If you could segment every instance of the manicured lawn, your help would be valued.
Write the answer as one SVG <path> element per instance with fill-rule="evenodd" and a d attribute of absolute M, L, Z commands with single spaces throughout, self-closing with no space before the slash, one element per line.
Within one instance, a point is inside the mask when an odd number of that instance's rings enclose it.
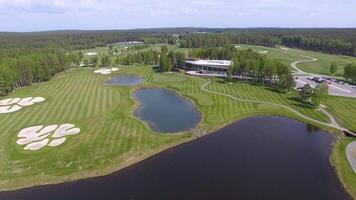
<path fill-rule="evenodd" d="M 305 115 L 317 120 L 325 122 L 330 122 L 329 118 L 323 113 L 317 110 L 310 106 L 304 104 L 296 91 L 292 90 L 286 93 L 273 90 L 269 88 L 262 85 L 258 85 L 244 82 L 235 82 L 231 84 L 226 83 L 221 80 L 217 80 L 212 83 L 211 90 L 225 93 L 230 94 L 243 99 L 251 100 L 255 100 L 267 102 L 278 103 L 276 104 L 286 105 L 292 108 Z"/>
<path fill-rule="evenodd" d="M 298 49 L 294 49 L 288 48 L 288 50 L 283 50 L 279 47 L 273 48 L 249 45 L 241 45 L 242 48 L 250 48 L 256 51 L 268 51 L 267 56 L 278 60 L 287 65 L 297 60 L 305 60 L 305 57 L 299 56 L 302 55 L 309 56 L 318 59 L 318 61 L 312 62 L 303 63 L 298 65 L 298 68 L 306 72 L 310 73 L 321 74 L 325 74 L 330 75 L 329 70 L 331 62 L 336 62 L 339 67 L 335 75 L 342 76 L 343 74 L 343 68 L 349 63 L 356 63 L 356 58 L 347 56 L 327 54 L 313 51 L 309 51 Z"/>
<path fill-rule="evenodd" d="M 339 177 L 344 184 L 348 191 L 353 197 L 355 200 L 356 198 L 356 175 L 349 164 L 346 154 L 346 148 L 349 143 L 353 141 L 352 139 L 346 139 L 348 140 L 343 140 L 336 142 L 331 161 L 332 163 L 336 169 L 339 176 Z"/>
<path fill-rule="evenodd" d="M 59 75 L 54 79 L 48 82 L 17 90 L 11 96 L 21 97 L 32 96 L 42 96 L 46 98 L 46 102 L 25 108 L 18 112 L 4 115 L 0 115 L 0 125 L 1 129 L 0 138 L 0 186 L 1 190 L 47 183 L 53 183 L 73 179 L 104 174 L 142 159 L 147 156 L 187 140 L 190 136 L 185 134 L 170 136 L 156 134 L 151 131 L 140 121 L 133 116 L 133 111 L 137 105 L 130 95 L 134 88 L 122 87 L 113 87 L 107 86 L 102 82 L 110 77 L 96 75 L 89 69 L 73 69 Z M 68 138 L 64 144 L 55 148 L 46 147 L 37 152 L 24 151 L 20 146 L 16 144 L 17 134 L 23 128 L 36 125 L 47 125 L 60 123 L 74 123 L 82 129 L 80 134 Z M 147 71 L 151 73 L 151 69 L 147 67 Z"/>
<path fill-rule="evenodd" d="M 17 90 L 9 96 L 15 97 L 38 96 L 46 97 L 47 101 L 28 107 L 15 113 L 0 115 L 0 159 L 0 189 L 5 190 L 50 183 L 55 183 L 107 174 L 144 159 L 149 156 L 181 143 L 194 139 L 192 135 L 188 133 L 173 135 L 158 134 L 151 131 L 147 125 L 133 116 L 134 110 L 139 104 L 133 100 L 131 95 L 136 89 L 143 86 L 131 87 L 109 86 L 103 82 L 112 76 L 95 75 L 91 69 L 73 69 L 57 75 L 52 81 Z M 187 97 L 191 98 L 203 115 L 203 120 L 200 125 L 204 129 L 211 132 L 239 119 L 256 115 L 282 115 L 305 121 L 288 110 L 277 106 L 237 101 L 225 96 L 203 92 L 200 87 L 208 80 L 188 77 L 172 73 L 159 74 L 153 71 L 151 67 L 141 66 L 137 67 L 123 67 L 116 74 L 137 74 L 145 78 L 144 86 L 170 88 Z M 47 125 L 60 123 L 73 123 L 82 129 L 81 133 L 67 138 L 64 144 L 58 147 L 46 147 L 36 152 L 23 151 L 20 146 L 16 144 L 17 134 L 21 129 L 35 125 Z M 314 118 L 326 121 L 325 116 L 313 109 L 301 107 L 294 99 L 296 93 L 287 94 L 275 92 L 261 86 L 256 86 L 243 83 L 230 84 L 214 82 L 211 88 L 246 98 L 257 99 L 289 105 Z"/>
<path fill-rule="evenodd" d="M 330 112 L 335 115 L 337 119 L 343 126 L 356 132 L 356 98 L 338 97 L 333 96 L 328 98 L 325 104 Z"/>

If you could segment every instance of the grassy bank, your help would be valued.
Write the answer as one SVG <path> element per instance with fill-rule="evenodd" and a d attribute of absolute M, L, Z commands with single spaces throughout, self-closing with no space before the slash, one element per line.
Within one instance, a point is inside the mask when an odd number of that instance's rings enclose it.
<path fill-rule="evenodd" d="M 342 182 L 347 190 L 355 200 L 356 198 L 356 175 L 349 164 L 347 159 L 346 152 L 346 148 L 348 144 L 352 141 L 354 141 L 352 139 L 348 139 L 346 140 L 342 140 L 337 142 L 335 145 L 331 161 L 333 165 L 336 169 L 339 177 Z"/>
<path fill-rule="evenodd" d="M 110 76 L 95 75 L 91 69 L 73 69 L 60 74 L 51 81 L 20 89 L 11 94 L 12 97 L 41 96 L 45 97 L 48 101 L 25 108 L 18 112 L 4 115 L 0 115 L 0 159 L 0 190 L 7 190 L 51 183 L 56 183 L 107 174 L 144 159 L 163 150 L 184 142 L 194 139 L 188 132 L 176 135 L 165 135 L 152 132 L 145 124 L 133 116 L 137 104 L 130 95 L 137 87 L 129 87 L 109 86 L 104 83 Z M 288 110 L 277 106 L 236 101 L 228 97 L 202 91 L 201 87 L 207 80 L 180 76 L 176 74 L 162 74 L 154 72 L 151 67 L 123 67 L 115 74 L 137 74 L 145 78 L 144 86 L 153 87 L 160 87 L 172 89 L 193 100 L 204 117 L 200 126 L 210 132 L 239 119 L 256 115 L 281 115 L 305 121 Z M 47 147 L 35 152 L 24 151 L 21 147 L 16 144 L 17 134 L 21 129 L 35 125 L 47 125 L 60 123 L 74 123 L 82 129 L 81 134 L 70 137 L 63 145 L 53 148 Z M 212 87 L 217 90 L 246 98 L 263 100 L 290 106 L 313 118 L 326 121 L 326 117 L 314 109 L 300 106 L 296 100 L 298 94 L 292 93 L 287 94 L 277 92 L 261 86 L 242 83 L 232 85 L 221 82 L 214 82 Z"/>

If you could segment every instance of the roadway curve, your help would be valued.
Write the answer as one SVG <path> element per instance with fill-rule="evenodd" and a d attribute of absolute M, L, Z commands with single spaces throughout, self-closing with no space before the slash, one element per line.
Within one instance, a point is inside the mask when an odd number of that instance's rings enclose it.
<path fill-rule="evenodd" d="M 295 70 L 297 71 L 296 75 L 310 75 L 310 74 L 303 71 L 298 68 L 297 65 L 302 63 L 313 62 L 318 61 L 318 59 L 312 57 L 301 55 L 297 55 L 302 57 L 309 58 L 306 60 L 299 60 L 292 63 L 291 62 L 291 67 Z"/>

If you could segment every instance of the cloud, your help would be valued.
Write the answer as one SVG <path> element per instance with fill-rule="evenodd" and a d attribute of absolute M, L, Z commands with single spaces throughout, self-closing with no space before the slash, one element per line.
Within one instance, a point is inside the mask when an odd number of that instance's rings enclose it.
<path fill-rule="evenodd" d="M 340 0 L 336 1 L 332 0 L 253 0 L 0 0 L 0 30 L 19 30 L 20 28 L 29 29 L 52 29 L 73 28 L 96 29 L 133 28 L 167 26 L 200 26 L 223 27 L 240 27 L 279 26 L 290 27 L 313 26 L 356 26 L 356 12 L 353 10 L 356 6 L 356 2 L 352 0 Z"/>

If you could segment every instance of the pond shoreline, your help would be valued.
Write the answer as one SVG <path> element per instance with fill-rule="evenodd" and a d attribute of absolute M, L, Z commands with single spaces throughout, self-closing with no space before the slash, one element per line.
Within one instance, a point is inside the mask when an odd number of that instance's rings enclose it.
<path fill-rule="evenodd" d="M 150 155 L 145 156 L 145 159 L 130 164 L 125 167 L 122 167 L 121 170 L 116 170 L 104 176 L 109 176 L 112 174 L 119 173 L 123 170 L 127 170 L 133 168 L 137 165 L 144 163 L 145 162 L 147 158 L 152 159 L 159 156 L 163 153 L 165 153 L 168 151 L 175 151 L 176 148 L 183 148 L 182 145 L 191 145 L 192 141 L 193 142 L 199 141 L 194 138 L 189 137 L 191 138 L 186 138 L 189 139 L 173 146 L 170 146 L 165 149 L 160 151 L 160 152 L 153 153 Z M 241 121 L 248 120 L 251 118 L 267 117 L 263 115 L 261 116 L 257 116 L 245 118 L 243 120 L 239 120 L 229 124 L 216 131 L 212 132 L 207 135 L 217 135 L 213 133 L 218 133 L 223 129 L 225 129 L 233 126 Z M 103 176 L 98 176 L 100 177 L 95 177 L 87 178 L 80 180 L 67 181 L 62 184 L 79 182 L 89 180 L 94 180 L 94 179 L 102 177 Z M 25 189 L 21 189 L 18 191 L 23 190 L 29 190 L 44 187 L 51 187 L 51 185 L 47 185 L 43 186 L 37 186 Z M 281 117 L 283 118 L 291 120 L 298 121 L 297 120 L 286 118 L 288 117 Z M 334 144 L 330 144 L 332 145 L 332 149 L 334 148 Z M 336 172 L 335 167 L 331 166 L 335 171 Z M 333 142 L 334 143 L 335 142 L 335 138 Z M 54 185 L 58 185 L 56 184 L 51 184 Z M 275 117 L 280 117 L 278 116 L 277 116 Z M 299 123 L 304 123 L 302 122 L 301 122 Z M 341 182 L 340 185 L 342 185 Z M 17 192 L 15 191 L 14 191 L 12 192 Z M 330 154 L 329 157 L 331 156 Z M 1 197 L 1 192 L 0 195 Z"/>

